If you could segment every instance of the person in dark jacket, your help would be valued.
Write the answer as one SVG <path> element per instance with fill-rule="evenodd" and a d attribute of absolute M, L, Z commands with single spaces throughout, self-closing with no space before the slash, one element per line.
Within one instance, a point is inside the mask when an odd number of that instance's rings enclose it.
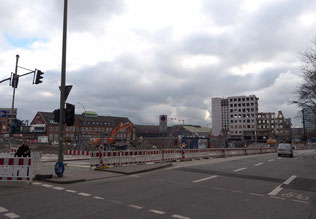
<path fill-rule="evenodd" d="M 28 142 L 25 141 L 18 149 L 16 153 L 15 152 L 15 156 L 20 157 L 31 157 L 30 150 L 28 146 Z"/>

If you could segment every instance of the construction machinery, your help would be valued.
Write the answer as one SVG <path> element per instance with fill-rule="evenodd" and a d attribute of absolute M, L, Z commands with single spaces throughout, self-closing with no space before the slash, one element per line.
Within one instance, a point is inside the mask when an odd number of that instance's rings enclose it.
<path fill-rule="evenodd" d="M 112 129 L 112 130 L 108 136 L 104 138 L 92 138 L 92 144 L 99 145 L 104 145 L 106 148 L 111 149 L 125 149 L 132 144 L 133 132 L 133 124 L 132 122 L 128 122 L 126 123 L 122 123 L 116 127 Z"/>

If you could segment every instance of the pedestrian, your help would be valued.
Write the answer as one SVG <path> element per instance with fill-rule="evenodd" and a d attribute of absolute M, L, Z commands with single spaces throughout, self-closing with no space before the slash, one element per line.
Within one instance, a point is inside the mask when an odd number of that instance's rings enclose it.
<path fill-rule="evenodd" d="M 31 157 L 30 150 L 28 144 L 27 140 L 26 142 L 25 140 L 21 146 L 20 146 L 15 154 L 15 156 L 20 157 Z"/>

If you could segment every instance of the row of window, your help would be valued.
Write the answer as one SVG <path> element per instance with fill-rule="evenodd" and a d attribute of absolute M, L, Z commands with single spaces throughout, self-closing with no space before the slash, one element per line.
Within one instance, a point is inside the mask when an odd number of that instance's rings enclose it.
<path fill-rule="evenodd" d="M 230 113 L 239 112 L 253 112 L 256 110 L 253 108 L 244 108 L 242 109 L 230 109 Z"/>
<path fill-rule="evenodd" d="M 234 118 L 248 118 L 253 117 L 254 119 L 255 115 L 253 114 L 231 114 L 231 116 L 229 117 Z"/>
<path fill-rule="evenodd" d="M 244 97 L 242 98 L 232 98 L 228 100 L 231 102 L 236 102 L 239 101 L 237 102 L 244 101 L 250 101 L 248 100 L 253 101 L 254 99 L 254 97 Z"/>
<path fill-rule="evenodd" d="M 255 129 L 255 125 L 231 125 L 230 128 L 231 130 L 236 129 L 251 129 L 249 128 L 254 129 Z"/>
<path fill-rule="evenodd" d="M 249 119 L 245 120 L 231 120 L 230 123 L 250 123 L 250 122 L 254 123 L 254 119 L 251 120 Z"/>
<path fill-rule="evenodd" d="M 245 103 L 231 104 L 230 105 L 231 109 L 233 107 L 243 107 L 250 106 L 254 106 L 254 103 L 252 102 L 250 103 Z"/>

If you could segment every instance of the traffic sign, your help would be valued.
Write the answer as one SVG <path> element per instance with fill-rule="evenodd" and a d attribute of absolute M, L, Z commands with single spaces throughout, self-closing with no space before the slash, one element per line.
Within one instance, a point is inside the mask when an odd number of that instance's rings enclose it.
<path fill-rule="evenodd" d="M 7 111 L 3 110 L 5 111 L 0 111 L 0 117 L 7 117 Z"/>
<path fill-rule="evenodd" d="M 61 176 L 62 176 L 64 171 L 64 167 L 63 163 L 59 162 L 58 161 L 55 165 L 55 169 L 54 167 L 56 175 L 60 177 Z"/>

